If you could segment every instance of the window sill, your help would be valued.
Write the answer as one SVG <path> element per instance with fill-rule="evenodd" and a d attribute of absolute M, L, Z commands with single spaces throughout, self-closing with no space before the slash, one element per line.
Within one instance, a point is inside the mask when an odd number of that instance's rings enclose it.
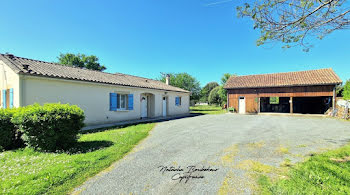
<path fill-rule="evenodd" d="M 132 110 L 130 110 L 109 110 L 112 112 L 128 112 Z"/>

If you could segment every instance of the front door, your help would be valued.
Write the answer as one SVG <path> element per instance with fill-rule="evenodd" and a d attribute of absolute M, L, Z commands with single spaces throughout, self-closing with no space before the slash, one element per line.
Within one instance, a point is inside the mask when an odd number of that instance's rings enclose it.
<path fill-rule="evenodd" d="M 163 117 L 166 117 L 167 113 L 167 102 L 166 97 L 163 97 Z"/>
<path fill-rule="evenodd" d="M 239 113 L 241 114 L 245 114 L 246 110 L 245 101 L 245 97 L 239 97 Z"/>
<path fill-rule="evenodd" d="M 148 105 L 147 107 L 147 96 L 143 96 L 141 100 L 141 116 L 142 118 L 146 118 L 148 116 L 147 113 L 148 112 L 147 109 Z"/>

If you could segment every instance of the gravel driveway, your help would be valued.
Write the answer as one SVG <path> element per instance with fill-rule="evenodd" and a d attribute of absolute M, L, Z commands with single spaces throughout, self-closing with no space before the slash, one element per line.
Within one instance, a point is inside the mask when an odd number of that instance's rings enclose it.
<path fill-rule="evenodd" d="M 207 115 L 164 122 L 160 123 L 152 130 L 151 135 L 142 142 L 129 154 L 109 169 L 90 179 L 83 185 L 75 190 L 75 193 L 92 194 L 214 194 L 219 192 L 233 194 L 249 194 L 253 192 L 255 180 L 250 177 L 251 168 L 257 165 L 261 167 L 278 167 L 287 157 L 293 163 L 300 161 L 312 152 L 319 152 L 340 146 L 350 141 L 350 122 L 327 118 L 312 117 L 251 115 L 224 114 L 220 115 Z"/>

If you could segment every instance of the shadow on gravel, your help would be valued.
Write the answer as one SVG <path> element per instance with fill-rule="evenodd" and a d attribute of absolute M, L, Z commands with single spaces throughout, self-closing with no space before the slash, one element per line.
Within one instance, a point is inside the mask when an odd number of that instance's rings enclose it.
<path fill-rule="evenodd" d="M 350 138 L 348 139 L 338 140 L 332 139 L 326 138 L 328 139 L 323 139 L 326 141 L 330 143 L 339 144 L 344 145 L 348 143 L 350 143 Z"/>

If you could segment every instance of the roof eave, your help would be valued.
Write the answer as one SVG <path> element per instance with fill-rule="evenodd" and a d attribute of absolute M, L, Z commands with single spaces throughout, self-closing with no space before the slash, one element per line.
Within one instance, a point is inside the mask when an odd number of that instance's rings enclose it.
<path fill-rule="evenodd" d="M 48 75 L 34 74 L 26 73 L 22 71 L 21 71 L 17 74 L 28 76 L 39 77 L 48 78 L 52 78 L 65 80 L 76 81 L 87 82 L 92 83 L 103 84 L 107 84 L 111 85 L 120 86 L 136 88 L 150 89 L 159 90 L 170 92 L 191 93 L 189 91 L 183 90 L 185 91 L 175 90 L 170 90 L 157 88 L 145 87 L 136 86 L 128 85 L 118 84 L 105 82 L 89 81 L 90 80 L 75 79 L 63 77 L 49 76 Z"/>
<path fill-rule="evenodd" d="M 224 89 L 243 89 L 260 88 L 270 88 L 287 87 L 295 87 L 312 86 L 317 86 L 334 85 L 338 85 L 343 83 L 342 81 L 340 82 L 332 83 L 316 84 L 309 84 L 293 85 L 287 85 L 271 86 L 258 86 L 236 87 L 224 87 Z"/>

